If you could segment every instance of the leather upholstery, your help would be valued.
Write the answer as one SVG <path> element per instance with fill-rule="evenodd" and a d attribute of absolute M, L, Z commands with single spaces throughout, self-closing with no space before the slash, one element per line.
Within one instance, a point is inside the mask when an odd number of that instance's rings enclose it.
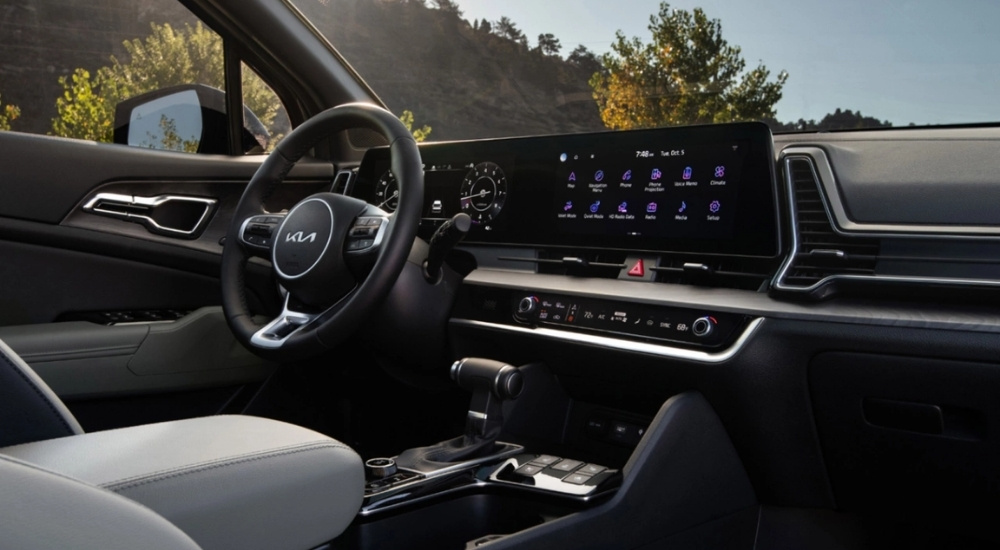
<path fill-rule="evenodd" d="M 143 506 L 105 490 L 0 455 L 0 547 L 22 550 L 35 550 L 61 548 L 84 550 L 198 550 L 199 546 L 178 528 Z"/>
<path fill-rule="evenodd" d="M 0 447 L 84 433 L 76 420 L 45 382 L 41 380 L 27 364 L 2 341 L 0 341 L 0 420 Z"/>
<path fill-rule="evenodd" d="M 364 478 L 361 457 L 340 442 L 301 427 L 271 420 L 245 416 L 217 416 L 133 427 L 37 442 L 0 449 L 1 453 L 112 491 L 147 506 L 183 530 L 205 549 L 308 549 L 338 536 L 354 518 L 362 502 Z"/>

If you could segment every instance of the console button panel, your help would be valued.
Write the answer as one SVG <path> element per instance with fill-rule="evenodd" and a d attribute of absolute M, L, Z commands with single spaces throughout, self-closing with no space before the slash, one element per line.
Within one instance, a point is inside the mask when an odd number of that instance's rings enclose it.
<path fill-rule="evenodd" d="M 730 345 L 750 320 L 748 316 L 698 308 L 684 308 L 548 293 L 479 287 L 471 289 L 464 289 L 454 312 L 455 317 L 481 321 L 521 326 L 541 327 L 642 341 L 646 341 L 697 349 L 719 349 Z"/>
<path fill-rule="evenodd" d="M 498 466 L 489 476 L 490 481 L 512 484 L 544 491 L 576 496 L 590 496 L 613 486 L 620 478 L 619 471 L 602 465 L 589 463 L 573 459 L 526 453 L 509 458 Z"/>

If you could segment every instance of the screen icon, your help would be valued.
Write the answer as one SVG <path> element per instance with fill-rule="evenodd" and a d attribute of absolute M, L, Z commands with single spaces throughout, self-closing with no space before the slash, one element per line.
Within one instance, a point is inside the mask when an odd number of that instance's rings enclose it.
<path fill-rule="evenodd" d="M 662 173 L 659 169 L 655 168 L 652 171 L 651 175 L 651 179 L 655 181 L 661 179 L 662 175 Z"/>
<path fill-rule="evenodd" d="M 598 210 L 600 206 L 600 201 L 598 200 L 591 204 L 589 208 L 591 213 L 596 213 Z"/>
<path fill-rule="evenodd" d="M 691 180 L 693 169 L 689 166 L 685 167 L 682 173 L 682 179 L 685 180 Z"/>
<path fill-rule="evenodd" d="M 627 213 L 627 202 L 622 202 L 618 207 L 618 212 L 621 213 Z"/>
<path fill-rule="evenodd" d="M 713 213 L 717 213 L 721 210 L 721 205 L 720 201 L 716 200 L 714 200 L 710 203 L 709 208 L 709 210 Z"/>
<path fill-rule="evenodd" d="M 594 178 L 596 182 L 601 182 L 604 178 L 605 173 L 601 170 L 598 170 L 595 174 Z"/>
<path fill-rule="evenodd" d="M 573 202 L 571 201 L 567 201 L 563 207 L 564 211 L 570 211 L 573 207 Z"/>
<path fill-rule="evenodd" d="M 630 181 L 632 177 L 632 170 L 628 170 L 623 174 L 622 179 L 624 181 Z"/>
<path fill-rule="evenodd" d="M 723 165 L 719 165 L 721 166 L 716 166 L 715 169 L 714 174 L 716 178 L 721 178 L 725 177 L 725 166 Z"/>
<path fill-rule="evenodd" d="M 651 202 L 647 204 L 646 208 L 646 212 L 649 213 L 656 213 L 657 209 L 658 206 L 656 202 Z"/>

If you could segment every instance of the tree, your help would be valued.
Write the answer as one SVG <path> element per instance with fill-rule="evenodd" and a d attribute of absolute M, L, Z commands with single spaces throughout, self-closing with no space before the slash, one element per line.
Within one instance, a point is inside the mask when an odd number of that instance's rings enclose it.
<path fill-rule="evenodd" d="M 503 38 L 526 45 L 527 39 L 523 33 L 510 18 L 504 16 L 492 26 L 494 33 Z"/>
<path fill-rule="evenodd" d="M 3 105 L 1 100 L 0 105 L 3 109 L 0 109 L 0 130 L 11 131 L 11 122 L 19 117 L 21 113 L 20 109 L 15 105 L 9 104 Z"/>
<path fill-rule="evenodd" d="M 144 39 L 127 40 L 123 44 L 129 57 L 125 63 L 112 56 L 110 65 L 99 68 L 92 78 L 90 71 L 78 67 L 71 76 L 58 78 L 64 94 L 56 101 L 57 116 L 52 120 L 52 134 L 59 136 L 112 143 L 115 106 L 121 101 L 130 97 L 174 85 L 197 83 L 224 89 L 224 59 L 222 39 L 199 22 L 193 26 L 187 24 L 183 30 L 176 30 L 169 24 L 151 24 L 152 33 Z M 277 96 L 252 70 L 246 69 L 242 72 L 243 101 L 271 133 L 269 147 L 273 148 L 279 141 L 284 130 L 275 124 L 282 106 Z M 157 145 L 188 151 L 193 149 L 191 142 L 173 139 L 166 120 L 163 143 Z M 413 131 L 425 139 L 432 129 L 428 125 Z"/>
<path fill-rule="evenodd" d="M 425 141 L 432 131 L 431 127 L 426 125 L 414 130 L 414 115 L 412 111 L 405 109 L 399 117 L 404 126 L 411 132 L 416 142 L 421 142 Z"/>
<path fill-rule="evenodd" d="M 179 84 L 198 83 L 224 89 L 224 59 L 222 38 L 198 22 L 193 26 L 187 25 L 181 30 L 176 30 L 169 24 L 151 24 L 152 33 L 144 39 L 127 40 L 123 44 L 129 59 L 124 62 L 111 55 L 110 65 L 99 68 L 92 77 L 89 71 L 78 67 L 70 77 L 60 77 L 59 82 L 64 92 L 56 102 L 57 115 L 52 122 L 53 135 L 107 142 L 113 141 L 114 108 L 120 101 L 136 95 Z M 244 70 L 242 77 L 244 101 L 270 131 L 281 108 L 280 101 L 271 89 L 251 70 Z"/>
<path fill-rule="evenodd" d="M 560 41 L 551 33 L 547 33 L 538 35 L 538 49 L 544 54 L 553 56 L 558 55 L 562 47 Z"/>
<path fill-rule="evenodd" d="M 686 124 L 716 123 L 772 117 L 788 75 L 782 71 L 774 81 L 769 81 L 770 72 L 762 63 L 749 72 L 744 72 L 746 65 L 738 46 L 731 46 L 722 37 L 719 19 L 709 19 L 702 9 L 696 7 L 692 12 L 671 9 L 668 3 L 662 2 L 658 13 L 650 17 L 651 43 L 645 44 L 638 38 L 628 39 L 618 30 L 611 52 L 601 57 L 606 73 L 595 73 L 590 82 L 604 124 L 612 130 Z"/>
<path fill-rule="evenodd" d="M 889 120 L 880 120 L 874 117 L 864 115 L 859 111 L 853 113 L 850 109 L 844 110 L 837 108 L 835 112 L 826 114 L 820 121 L 800 119 L 796 122 L 782 123 L 772 118 L 766 118 L 762 120 L 775 132 L 817 131 L 848 130 L 880 128 L 885 128 L 894 126 Z"/>
<path fill-rule="evenodd" d="M 459 17 L 463 16 L 463 11 L 458 7 L 457 3 L 452 0 L 431 0 L 431 4 L 437 9 L 448 13 L 452 13 Z"/>
<path fill-rule="evenodd" d="M 581 44 L 571 52 L 567 58 L 568 62 L 579 67 L 589 74 L 592 74 L 601 71 L 603 67 L 599 58 L 585 46 Z"/>

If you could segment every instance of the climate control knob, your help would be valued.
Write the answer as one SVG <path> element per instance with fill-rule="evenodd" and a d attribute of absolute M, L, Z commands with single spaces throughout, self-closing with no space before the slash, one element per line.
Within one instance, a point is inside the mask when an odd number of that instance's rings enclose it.
<path fill-rule="evenodd" d="M 528 322 L 534 319 L 535 314 L 537 313 L 539 301 L 538 297 L 531 295 L 533 296 L 526 296 L 520 300 L 514 313 L 515 319 L 522 322 Z"/>
<path fill-rule="evenodd" d="M 691 330 L 694 335 L 698 337 L 707 337 L 713 332 L 717 323 L 715 318 L 709 316 L 705 316 L 695 320 L 692 324 Z"/>

